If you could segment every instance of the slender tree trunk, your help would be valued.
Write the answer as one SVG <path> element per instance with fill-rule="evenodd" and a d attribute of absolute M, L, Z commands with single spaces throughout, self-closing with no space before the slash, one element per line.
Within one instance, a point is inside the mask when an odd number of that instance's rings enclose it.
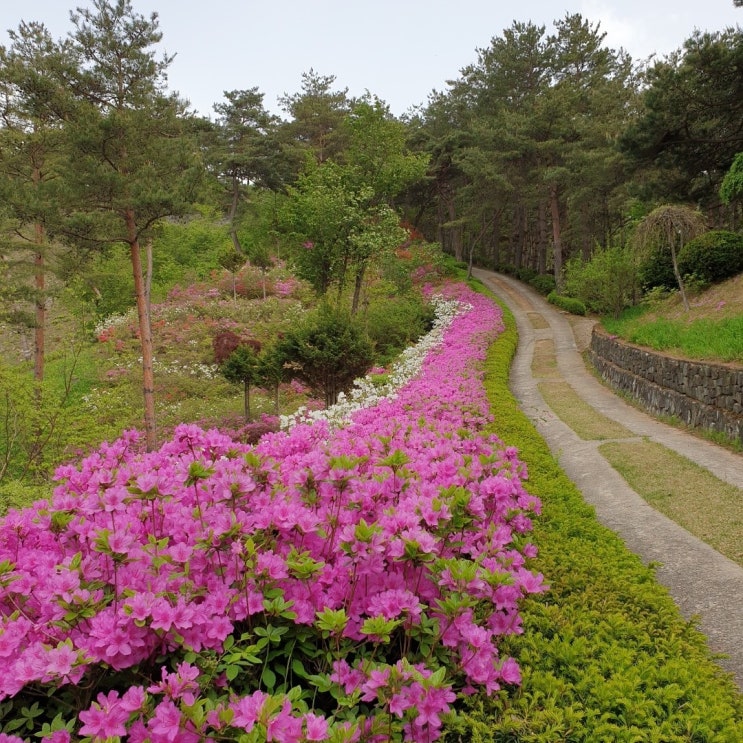
<path fill-rule="evenodd" d="M 550 189 L 550 202 L 552 222 L 554 273 L 556 285 L 559 292 L 562 288 L 562 268 L 563 258 L 562 253 L 561 232 L 558 190 L 556 185 L 552 185 Z"/>
<path fill-rule="evenodd" d="M 232 197 L 228 216 L 230 227 L 230 235 L 235 251 L 242 255 L 244 252 L 238 238 L 236 227 L 236 218 L 239 201 L 239 184 L 236 178 L 233 177 L 232 190 Z"/>
<path fill-rule="evenodd" d="M 151 328 L 151 320 L 149 311 L 143 274 L 141 250 L 137 234 L 133 210 L 128 209 L 125 214 L 127 236 L 130 249 L 139 326 L 143 376 L 144 419 L 147 451 L 155 450 L 157 444 L 155 422 L 154 379 L 153 364 L 153 342 Z"/>
<path fill-rule="evenodd" d="M 500 231 L 501 225 L 502 209 L 498 209 L 495 213 L 493 219 L 492 246 L 492 251 L 491 255 L 492 259 L 492 265 L 495 270 L 499 270 L 500 266 Z"/>
<path fill-rule="evenodd" d="M 462 261 L 463 255 L 463 249 L 462 230 L 460 226 L 456 225 L 448 231 L 450 232 L 452 243 L 452 248 L 456 261 Z M 454 222 L 456 219 L 456 209 L 453 196 L 452 195 L 447 204 L 448 215 L 450 222 Z"/>
<path fill-rule="evenodd" d="M 34 258 L 34 279 L 36 295 L 35 300 L 34 357 L 34 378 L 37 383 L 43 382 L 45 361 L 45 335 L 46 313 L 45 280 L 45 265 L 43 249 L 44 237 L 44 229 L 42 223 L 36 223 L 34 239 L 37 249 Z"/>
<path fill-rule="evenodd" d="M 538 229 L 539 233 L 538 264 L 538 274 L 546 274 L 547 270 L 547 257 L 548 239 L 547 216 L 547 206 L 546 201 L 540 198 L 538 210 Z"/>
<path fill-rule="evenodd" d="M 44 378 L 45 348 L 46 302 L 45 291 L 45 267 L 44 248 L 45 236 L 44 225 L 37 221 L 34 225 L 34 243 L 36 247 L 34 259 L 35 309 L 34 349 L 34 379 L 38 383 L 37 394 L 42 394 L 40 385 Z M 39 187 L 42 177 L 40 168 L 35 164 L 32 174 L 32 179 L 35 189 Z"/>
<path fill-rule="evenodd" d="M 688 312 L 690 308 L 684 285 L 678 265 L 677 254 L 674 245 L 674 241 L 672 237 L 671 242 L 671 253 L 674 275 L 677 281 L 685 310 Z M 683 237 L 681 237 L 681 243 L 679 253 L 683 246 Z"/>

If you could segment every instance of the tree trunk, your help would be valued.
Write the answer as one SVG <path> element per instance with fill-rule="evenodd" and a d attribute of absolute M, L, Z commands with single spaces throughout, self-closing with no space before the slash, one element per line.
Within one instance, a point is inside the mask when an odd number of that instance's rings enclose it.
<path fill-rule="evenodd" d="M 674 245 L 674 241 L 672 238 L 671 243 L 671 253 L 674 275 L 677 281 L 685 310 L 688 312 L 690 308 L 685 290 L 685 287 L 678 267 L 677 254 Z M 683 237 L 682 235 L 680 250 L 683 248 Z"/>
<path fill-rule="evenodd" d="M 498 209 L 495 213 L 493 219 L 492 243 L 491 254 L 491 263 L 494 270 L 499 270 L 501 261 L 500 254 L 500 233 L 501 225 L 502 209 Z"/>
<path fill-rule="evenodd" d="M 457 261 L 462 261 L 463 255 L 463 249 L 462 230 L 459 225 L 455 225 L 449 232 L 451 236 L 453 254 Z M 456 209 L 453 196 L 452 195 L 447 204 L 448 217 L 450 222 L 454 222 L 456 219 Z"/>
<path fill-rule="evenodd" d="M 34 358 L 34 379 L 39 384 L 43 381 L 45 360 L 45 334 L 46 312 L 45 281 L 45 265 L 43 249 L 44 235 L 44 229 L 42 223 L 35 223 L 34 237 L 37 250 L 34 256 L 34 279 L 36 295 L 35 299 Z"/>
<path fill-rule="evenodd" d="M 237 253 L 242 255 L 244 253 L 238 237 L 235 223 L 239 201 L 239 184 L 236 178 L 233 177 L 232 192 L 232 197 L 228 217 L 230 228 L 230 235 L 233 245 L 233 246 Z"/>
<path fill-rule="evenodd" d="M 556 185 L 552 185 L 550 189 L 550 202 L 552 222 L 553 242 L 554 275 L 557 289 L 558 292 L 561 291 L 563 282 L 562 271 L 563 258 L 562 251 L 560 216 L 558 190 Z"/>
<path fill-rule="evenodd" d="M 546 274 L 547 270 L 547 257 L 548 239 L 547 216 L 547 206 L 546 201 L 540 198 L 538 210 L 538 230 L 539 234 L 538 261 L 538 267 L 537 269 L 539 274 Z"/>
<path fill-rule="evenodd" d="M 127 234 L 127 240 L 129 244 L 134 281 L 134 285 L 138 317 L 142 358 L 143 381 L 144 419 L 147 451 L 152 451 L 157 447 L 155 419 L 154 383 L 153 360 L 153 342 L 151 328 L 151 320 L 148 305 L 142 267 L 141 250 L 137 234 L 133 210 L 127 209 L 125 215 Z"/>

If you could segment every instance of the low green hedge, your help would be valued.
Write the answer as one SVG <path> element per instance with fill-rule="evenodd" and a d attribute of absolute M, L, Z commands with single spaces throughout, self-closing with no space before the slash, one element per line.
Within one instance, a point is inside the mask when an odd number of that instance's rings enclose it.
<path fill-rule="evenodd" d="M 586 306 L 581 300 L 559 294 L 555 291 L 553 291 L 548 294 L 547 298 L 548 302 L 570 313 L 571 314 L 584 316 L 586 313 Z"/>
<path fill-rule="evenodd" d="M 528 490 L 542 499 L 543 511 L 531 536 L 540 553 L 531 566 L 546 575 L 551 591 L 528 600 L 522 608 L 524 634 L 511 636 L 502 650 L 518 659 L 524 680 L 519 688 L 503 690 L 490 697 L 474 696 L 447 727 L 445 741 L 457 741 L 610 743 L 737 743 L 743 740 L 743 699 L 732 679 L 715 664 L 699 631 L 682 617 L 666 590 L 656 582 L 653 570 L 628 550 L 618 536 L 597 521 L 594 511 L 559 466 L 542 438 L 520 409 L 508 387 L 509 370 L 518 340 L 513 316 L 504 308 L 506 330 L 491 348 L 487 359 L 486 384 L 494 417 L 493 430 L 508 446 L 516 446 L 529 471 Z"/>

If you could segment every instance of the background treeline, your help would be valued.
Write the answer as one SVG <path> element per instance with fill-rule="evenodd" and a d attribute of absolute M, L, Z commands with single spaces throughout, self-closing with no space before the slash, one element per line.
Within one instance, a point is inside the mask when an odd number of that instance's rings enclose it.
<path fill-rule="evenodd" d="M 310 70 L 302 75 L 300 89 L 279 99 L 283 117 L 268 112 L 258 85 L 225 92 L 211 119 L 194 115 L 186 101 L 166 87 L 169 58 L 156 51 L 162 36 L 156 14 L 141 16 L 127 0 L 94 0 L 90 7 L 72 12 L 68 36 L 54 40 L 42 22 L 22 22 L 0 53 L 0 295 L 4 363 L 27 363 L 39 411 L 52 393 L 45 389 L 45 370 L 54 363 L 53 393 L 68 397 L 76 378 L 58 324 L 64 316 L 89 339 L 97 322 L 136 307 L 135 335 L 141 360 L 144 418 L 149 447 L 155 444 L 155 375 L 152 306 L 179 285 L 230 278 L 235 299 L 245 266 L 262 273 L 260 295 L 282 270 L 304 281 L 320 301 L 355 319 L 387 316 L 395 326 L 425 327 L 424 312 L 407 300 L 437 250 L 532 280 L 541 289 L 587 298 L 612 275 L 612 296 L 601 291 L 589 309 L 612 313 L 637 300 L 645 287 L 682 285 L 685 264 L 694 275 L 710 250 L 696 248 L 697 261 L 676 260 L 699 233 L 716 227 L 712 250 L 724 256 L 743 254 L 729 236 L 740 229 L 743 186 L 743 34 L 739 28 L 709 33 L 694 32 L 674 55 L 637 63 L 623 51 L 609 48 L 599 27 L 576 13 L 556 20 L 552 28 L 514 21 L 423 106 L 398 119 L 373 93 L 356 99 L 335 85 L 335 77 Z M 375 302 L 398 300 L 401 313 L 378 311 Z M 642 260 L 629 249 L 639 231 Z M 17 413 L 5 405 L 6 431 Z M 378 349 L 390 332 L 377 326 Z"/>
<path fill-rule="evenodd" d="M 670 57 L 635 63 L 625 52 L 608 48 L 599 27 L 579 15 L 566 15 L 549 33 L 544 26 L 517 22 L 494 39 L 444 92 L 433 94 L 427 107 L 411 122 L 418 144 L 431 155 L 430 177 L 418 195 L 419 224 L 460 259 L 470 256 L 492 266 L 553 275 L 560 284 L 565 260 L 576 255 L 588 260 L 596 249 L 625 245 L 638 221 L 660 204 L 682 204 L 701 210 L 710 226 L 735 230 L 741 225 L 740 184 L 721 199 L 720 188 L 743 144 L 743 36 L 739 28 L 710 33 L 696 32 Z"/>

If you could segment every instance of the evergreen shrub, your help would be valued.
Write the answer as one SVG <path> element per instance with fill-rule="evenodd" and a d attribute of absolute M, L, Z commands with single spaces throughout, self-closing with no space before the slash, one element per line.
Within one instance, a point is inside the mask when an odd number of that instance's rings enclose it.
<path fill-rule="evenodd" d="M 743 272 L 743 234 L 722 230 L 713 230 L 689 241 L 681 250 L 678 257 L 679 269 L 682 276 L 694 275 L 703 281 L 711 283 L 718 283 Z"/>
<path fill-rule="evenodd" d="M 656 247 L 649 252 L 642 261 L 638 269 L 638 276 L 642 290 L 647 291 L 657 287 L 670 291 L 678 288 L 677 282 L 674 275 L 672 261 L 669 251 L 661 247 Z"/>

